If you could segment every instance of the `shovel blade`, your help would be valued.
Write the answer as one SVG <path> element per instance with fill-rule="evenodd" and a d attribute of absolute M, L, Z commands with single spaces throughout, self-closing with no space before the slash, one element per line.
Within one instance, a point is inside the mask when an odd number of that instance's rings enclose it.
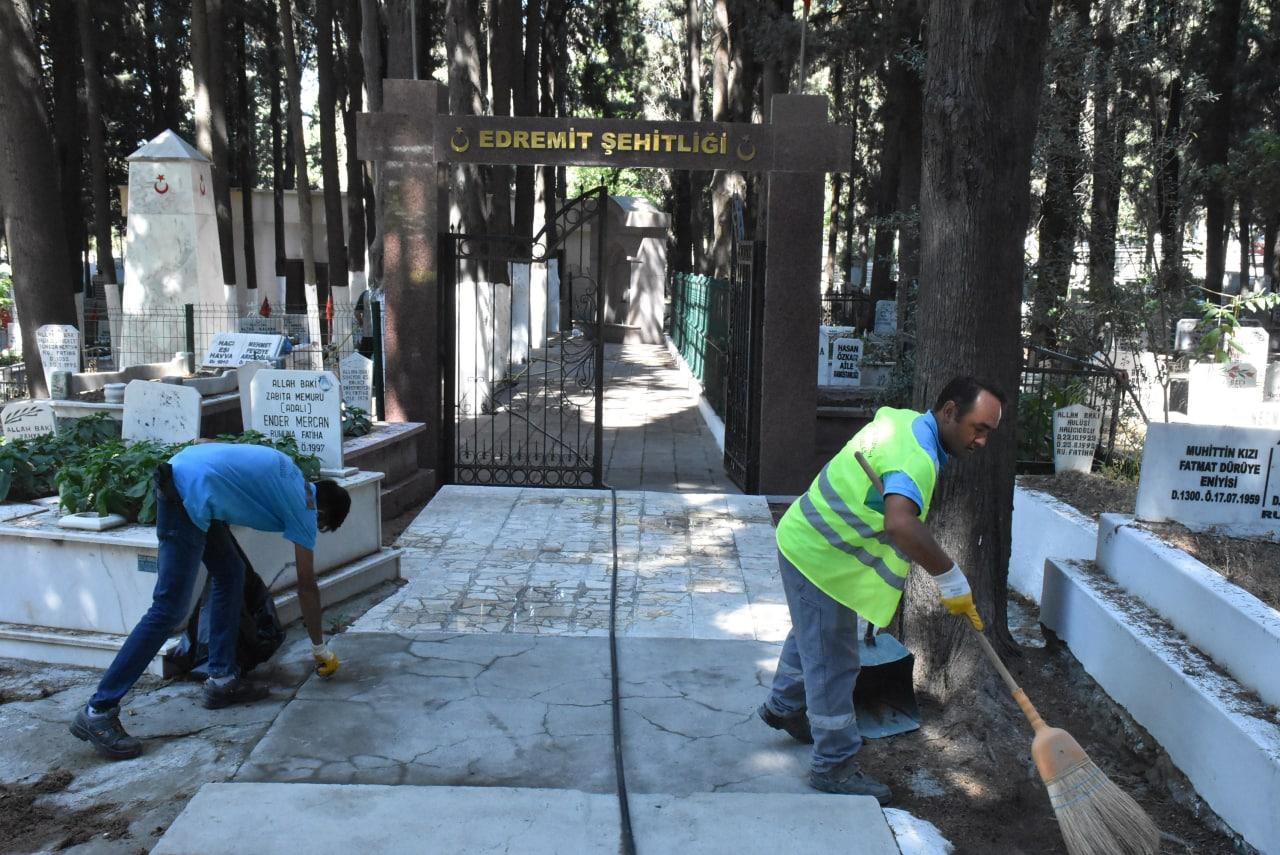
<path fill-rule="evenodd" d="M 914 655 L 889 633 L 881 633 L 875 636 L 875 644 L 868 644 L 864 637 L 859 642 L 861 669 L 855 687 L 853 696 L 859 731 L 864 738 L 882 738 L 912 731 L 920 728 L 920 713 L 913 686 Z"/>

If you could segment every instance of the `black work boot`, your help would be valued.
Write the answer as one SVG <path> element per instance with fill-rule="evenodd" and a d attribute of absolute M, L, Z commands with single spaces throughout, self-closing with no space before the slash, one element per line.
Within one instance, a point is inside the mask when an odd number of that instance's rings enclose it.
<path fill-rule="evenodd" d="M 88 741 L 101 755 L 113 760 L 134 759 L 142 753 L 141 742 L 127 733 L 120 723 L 118 707 L 100 716 L 90 716 L 85 708 L 81 707 L 69 729 L 71 734 L 84 741 Z"/>
<path fill-rule="evenodd" d="M 810 771 L 809 782 L 814 789 L 830 793 L 852 795 L 862 795 L 874 797 L 883 806 L 891 802 L 892 794 L 889 787 L 862 772 L 853 758 L 849 758 L 839 765 L 825 772 Z"/>
<path fill-rule="evenodd" d="M 804 744 L 813 744 L 813 739 L 809 722 L 807 716 L 807 711 L 803 709 L 784 716 L 773 712 L 767 706 L 762 704 L 758 710 L 758 715 L 763 722 L 775 729 L 783 730 L 796 740 Z"/>
<path fill-rule="evenodd" d="M 216 685 L 212 679 L 206 680 L 203 686 L 203 706 L 208 709 L 218 709 L 237 704 L 253 702 L 265 698 L 270 694 L 267 686 L 249 681 L 238 676 L 223 685 Z"/>

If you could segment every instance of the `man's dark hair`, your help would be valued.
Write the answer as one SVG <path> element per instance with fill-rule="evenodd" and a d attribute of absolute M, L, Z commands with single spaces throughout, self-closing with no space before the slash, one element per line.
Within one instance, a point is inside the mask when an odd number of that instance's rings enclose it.
<path fill-rule="evenodd" d="M 326 478 L 315 483 L 317 515 L 323 531 L 333 531 L 340 527 L 349 513 L 351 502 L 348 492 L 334 481 Z"/>
<path fill-rule="evenodd" d="M 998 399 L 1003 408 L 1007 403 L 1007 396 L 993 384 L 981 381 L 969 375 L 955 377 L 947 383 L 939 395 L 934 407 L 934 412 L 940 411 L 948 401 L 953 401 L 957 406 L 957 417 L 960 418 L 968 414 L 973 408 L 980 392 L 985 391 Z"/>

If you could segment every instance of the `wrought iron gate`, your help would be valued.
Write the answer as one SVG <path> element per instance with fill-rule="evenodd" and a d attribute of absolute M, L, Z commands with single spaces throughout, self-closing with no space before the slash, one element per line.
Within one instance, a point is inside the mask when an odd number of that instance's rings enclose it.
<path fill-rule="evenodd" d="M 759 454 L 759 337 L 762 315 L 762 290 L 759 277 L 763 269 L 764 245 L 760 243 L 743 239 L 740 209 L 733 235 L 729 297 L 728 349 L 729 353 L 725 407 L 724 465 L 727 475 L 746 493 L 755 493 L 758 488 Z"/>
<path fill-rule="evenodd" d="M 448 234 L 441 238 L 441 326 L 444 432 L 442 446 L 443 468 L 449 483 L 560 487 L 600 487 L 603 483 L 602 427 L 604 302 L 602 298 L 607 192 L 601 186 L 564 205 L 538 236 Z"/>

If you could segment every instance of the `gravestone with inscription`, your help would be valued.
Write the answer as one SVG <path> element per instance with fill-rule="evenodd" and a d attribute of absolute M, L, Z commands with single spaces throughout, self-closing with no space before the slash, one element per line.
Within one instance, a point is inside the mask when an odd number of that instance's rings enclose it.
<path fill-rule="evenodd" d="M 1253 363 L 1236 361 L 1224 363 L 1204 362 L 1193 363 L 1189 368 L 1188 379 L 1187 421 L 1198 424 L 1220 424 L 1252 410 L 1262 404 L 1264 397 L 1264 376 Z"/>
<path fill-rule="evenodd" d="M 76 373 L 80 368 L 80 333 L 75 326 L 46 324 L 36 329 L 36 337 L 47 389 L 52 387 L 52 372 L 60 370 Z"/>
<path fill-rule="evenodd" d="M 262 369 L 253 376 L 251 383 L 251 412 L 249 422 L 250 427 L 270 437 L 294 436 L 300 451 L 318 456 L 324 469 L 342 470 L 341 386 L 332 372 Z"/>
<path fill-rule="evenodd" d="M 284 341 L 283 336 L 276 334 L 236 333 L 223 332 L 217 334 L 211 339 L 209 349 L 201 363 L 203 367 L 236 367 L 248 362 L 271 362 L 279 357 Z"/>
<path fill-rule="evenodd" d="M 201 421 L 201 395 L 196 389 L 174 384 L 134 380 L 125 387 L 122 436 L 126 441 L 147 440 L 165 443 L 180 443 L 194 440 L 199 437 Z"/>
<path fill-rule="evenodd" d="M 897 333 L 897 302 L 893 300 L 881 300 L 876 302 L 875 309 L 874 334 L 884 336 L 891 336 Z"/>
<path fill-rule="evenodd" d="M 56 433 L 55 415 L 51 405 L 44 401 L 19 401 L 6 405 L 0 413 L 0 425 L 3 429 L 4 436 L 10 439 L 24 439 Z"/>
<path fill-rule="evenodd" d="M 825 325 L 819 325 L 818 361 L 818 385 L 831 385 L 831 363 L 834 352 L 834 341 L 838 338 L 852 338 L 856 331 L 853 326 Z"/>
<path fill-rule="evenodd" d="M 863 352 L 863 340 L 855 338 L 842 337 L 834 339 L 832 344 L 831 375 L 831 385 L 838 386 L 861 386 L 861 373 L 860 364 Z"/>
<path fill-rule="evenodd" d="M 1265 372 L 1269 357 L 1270 336 L 1266 329 L 1261 327 L 1243 326 L 1237 328 L 1230 343 L 1231 354 L 1233 359 L 1251 364 L 1262 374 Z"/>
<path fill-rule="evenodd" d="M 360 408 L 367 413 L 372 413 L 372 392 L 373 364 L 372 360 L 359 353 L 352 353 L 340 360 L 340 372 L 342 400 L 347 406 Z"/>
<path fill-rule="evenodd" d="M 1137 519 L 1149 521 L 1176 521 L 1195 531 L 1216 530 L 1226 535 L 1259 536 L 1280 541 L 1280 449 L 1280 429 L 1153 423 L 1149 427 L 1142 461 L 1136 507 Z"/>
<path fill-rule="evenodd" d="M 1056 410 L 1053 416 L 1053 433 L 1055 473 L 1068 471 L 1091 472 L 1095 451 L 1101 435 L 1101 414 L 1096 410 L 1081 403 Z"/>

